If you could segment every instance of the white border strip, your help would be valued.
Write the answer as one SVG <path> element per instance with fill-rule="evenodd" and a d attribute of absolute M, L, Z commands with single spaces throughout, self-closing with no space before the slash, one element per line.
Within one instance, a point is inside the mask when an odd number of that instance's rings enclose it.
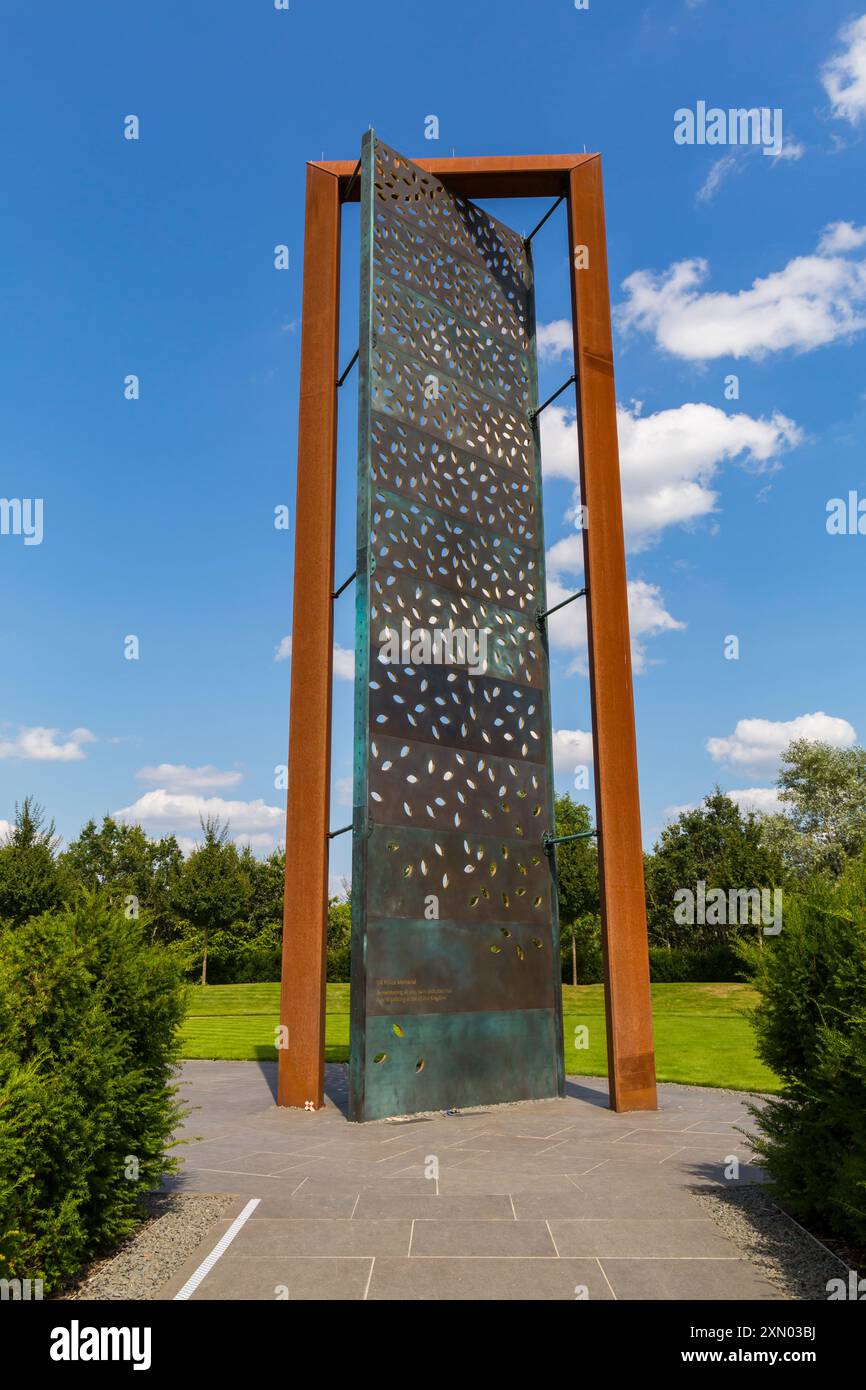
<path fill-rule="evenodd" d="M 173 1301 L 189 1299 L 234 1239 L 261 1201 L 257 1197 L 250 1200 L 215 1246 L 175 1296 Z"/>

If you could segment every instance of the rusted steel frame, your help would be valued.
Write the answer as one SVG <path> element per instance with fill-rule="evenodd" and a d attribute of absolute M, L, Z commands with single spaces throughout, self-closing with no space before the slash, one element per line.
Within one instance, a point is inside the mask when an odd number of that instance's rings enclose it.
<path fill-rule="evenodd" d="M 340 184 L 333 174 L 311 164 L 307 168 L 297 480 L 284 913 L 280 1017 L 285 1045 L 278 1050 L 278 1105 L 320 1108 L 324 1103 L 325 1008 L 330 761 L 336 463 L 340 247 Z"/>
<path fill-rule="evenodd" d="M 413 158 L 412 162 L 441 180 L 451 192 L 470 198 L 489 198 L 557 196 L 565 190 L 570 170 L 596 157 L 590 154 L 566 154 L 534 156 L 502 156 L 459 158 Z M 357 166 L 355 161 L 317 161 L 314 167 L 327 171 L 339 179 L 343 201 L 358 202 L 360 194 L 359 180 L 351 180 Z"/>
<path fill-rule="evenodd" d="M 587 595 L 587 622 L 599 859 L 610 1099 L 613 1110 L 624 1111 L 657 1108 L 630 645 L 603 196 L 600 158 L 596 156 L 569 172 L 568 212 L 581 490 L 587 521 L 583 531 Z M 578 269 L 584 258 L 574 253 L 577 246 L 588 249 L 588 265 Z"/>
<path fill-rule="evenodd" d="M 551 196 L 568 189 L 569 246 L 589 245 L 590 267 L 571 271 L 583 501 L 592 524 L 584 532 L 586 572 L 595 596 L 588 601 L 588 633 L 605 967 L 606 1008 L 611 1105 L 619 1110 L 655 1108 L 656 1101 L 628 622 L 600 160 L 596 154 L 482 159 L 419 159 L 415 162 L 441 178 L 454 191 L 473 198 Z M 352 195 L 353 160 L 308 165 L 297 520 L 295 612 L 319 611 L 322 620 L 294 633 L 281 1022 L 289 1028 L 289 1048 L 280 1051 L 278 1102 L 285 1105 L 323 1104 L 324 1015 L 332 621 L 333 549 L 340 196 Z M 320 722 L 301 723 L 312 708 L 324 711 Z"/>

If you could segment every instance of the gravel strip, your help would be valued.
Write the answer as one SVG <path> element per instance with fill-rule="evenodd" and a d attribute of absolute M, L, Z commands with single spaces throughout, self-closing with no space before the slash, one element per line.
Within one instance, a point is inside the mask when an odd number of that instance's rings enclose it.
<path fill-rule="evenodd" d="M 720 1228 L 761 1273 L 789 1299 L 827 1301 L 827 1284 L 829 1280 L 847 1276 L 848 1266 L 777 1206 L 760 1183 L 710 1190 L 705 1187 L 691 1190 L 693 1196 Z"/>
<path fill-rule="evenodd" d="M 215 1222 L 221 1219 L 235 1199 L 229 1194 L 193 1193 L 173 1194 L 159 1193 L 147 1201 L 149 1214 L 138 1231 L 112 1255 L 92 1265 L 73 1289 L 61 1297 L 68 1300 L 152 1300 L 202 1242 Z"/>

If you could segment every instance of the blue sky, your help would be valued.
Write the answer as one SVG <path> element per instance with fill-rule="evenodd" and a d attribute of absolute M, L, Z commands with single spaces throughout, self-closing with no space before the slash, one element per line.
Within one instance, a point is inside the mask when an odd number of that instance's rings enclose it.
<path fill-rule="evenodd" d="M 864 737 L 863 536 L 827 534 L 827 502 L 866 492 L 866 193 L 866 7 L 862 1 L 757 6 L 750 0 L 513 3 L 292 3 L 286 12 L 267 0 L 153 0 L 148 6 L 4 2 L 2 8 L 4 181 L 0 495 L 43 502 L 42 544 L 0 534 L 3 605 L 0 674 L 0 822 L 28 792 L 46 804 L 66 839 L 90 816 L 116 811 L 192 843 L 201 812 L 218 811 L 261 853 L 280 839 L 283 795 L 273 783 L 286 754 L 291 630 L 292 532 L 273 528 L 274 507 L 294 501 L 305 160 L 355 157 L 367 126 L 407 156 L 600 151 L 604 164 L 634 642 L 642 810 L 649 844 L 675 807 L 696 803 L 717 783 L 769 809 L 780 750 L 795 732 L 845 745 Z M 581 586 L 572 508 L 577 457 L 566 395 L 544 418 L 545 523 L 554 593 Z M 567 790 L 588 754 L 589 707 L 578 603 L 551 630 L 558 785 Z M 573 370 L 558 324 L 569 315 L 563 209 L 535 239 L 542 398 Z M 752 147 L 676 144 L 675 111 L 706 106 L 781 109 L 784 138 L 779 158 Z M 337 578 L 353 569 L 355 404 L 354 382 L 341 393 Z M 344 824 L 351 759 L 351 680 L 335 680 L 333 825 Z M 342 360 L 357 344 L 357 205 L 344 212 Z M 489 205 L 519 230 L 529 230 L 547 204 Z M 351 596 L 337 604 L 337 642 L 353 647 Z M 334 842 L 334 878 L 349 867 L 347 840 Z M 290 247 L 289 270 L 274 269 L 274 245 Z M 124 119 L 139 117 L 140 139 L 124 139 Z M 140 377 L 140 399 L 124 399 L 128 375 Z M 439 141 L 423 137 L 429 114 L 439 117 Z M 725 659 L 726 637 L 739 638 L 739 659 Z M 138 637 L 139 659 L 125 659 L 126 637 Z M 725 398 L 730 375 L 739 377 L 739 399 Z"/>

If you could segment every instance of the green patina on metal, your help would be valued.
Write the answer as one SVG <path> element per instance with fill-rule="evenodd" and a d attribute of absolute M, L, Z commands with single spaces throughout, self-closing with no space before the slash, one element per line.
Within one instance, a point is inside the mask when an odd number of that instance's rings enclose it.
<path fill-rule="evenodd" d="M 554 823 L 547 640 L 536 619 L 545 605 L 533 278 L 530 251 L 519 235 L 382 144 L 371 131 L 363 139 L 361 166 L 361 291 L 352 932 L 350 1117 L 355 1120 L 563 1094 L 564 1080 L 555 861 L 544 847 Z"/>

